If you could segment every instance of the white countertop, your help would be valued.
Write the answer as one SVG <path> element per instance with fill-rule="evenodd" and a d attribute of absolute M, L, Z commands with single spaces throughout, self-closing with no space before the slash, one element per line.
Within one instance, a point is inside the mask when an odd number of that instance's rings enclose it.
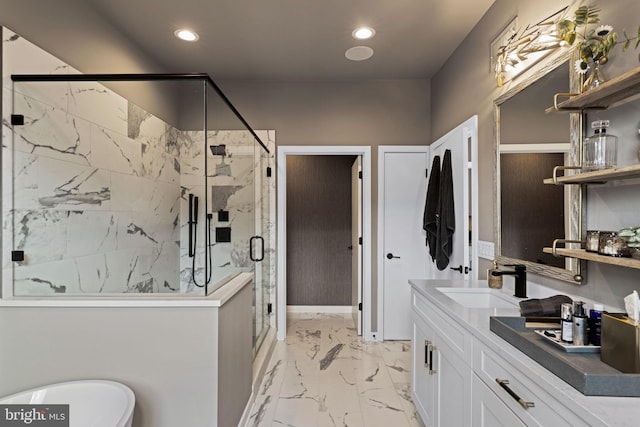
<path fill-rule="evenodd" d="M 71 295 L 57 294 L 53 295 L 28 297 L 29 296 L 0 299 L 0 307 L 221 307 L 243 288 L 252 282 L 253 273 L 241 273 L 223 285 L 207 296 L 195 294 L 164 293 L 142 294 L 78 295 Z"/>
<path fill-rule="evenodd" d="M 520 312 L 517 306 L 513 309 L 506 308 L 488 309 L 467 308 L 460 305 L 435 288 L 450 287 L 487 287 L 487 281 L 416 280 L 409 281 L 413 289 L 422 295 L 444 312 L 449 315 L 476 338 L 497 352 L 523 374 L 543 388 L 555 398 L 572 408 L 575 412 L 587 412 L 594 418 L 594 425 L 598 419 L 602 424 L 618 427 L 631 426 L 636 427 L 640 422 L 640 398 L 624 397 L 613 397 L 585 396 L 570 385 L 543 367 L 494 333 L 489 330 L 490 316 L 519 316 Z M 504 289 L 500 291 L 506 295 L 512 296 L 512 290 Z M 555 295 L 552 293 L 545 296 Z"/>

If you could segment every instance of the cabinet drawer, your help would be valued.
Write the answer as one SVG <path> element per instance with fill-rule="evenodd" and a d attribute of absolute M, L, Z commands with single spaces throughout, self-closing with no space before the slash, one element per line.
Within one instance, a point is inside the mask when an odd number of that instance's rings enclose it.
<path fill-rule="evenodd" d="M 527 425 L 516 416 L 514 412 L 483 382 L 474 374 L 472 378 L 472 392 L 473 396 L 472 403 L 472 427 L 524 427 Z"/>
<path fill-rule="evenodd" d="M 529 426 L 554 426 L 558 425 L 573 426 L 582 426 L 588 424 L 581 419 L 530 379 L 483 344 L 476 340 L 474 344 L 474 371 L 483 382 L 522 420 Z M 527 401 L 535 405 L 525 409 L 523 406 Z M 503 385 L 498 384 L 497 379 L 508 382 Z M 516 395 L 521 399 L 520 403 L 516 399 Z"/>
<path fill-rule="evenodd" d="M 416 292 L 412 292 L 412 307 L 414 316 L 419 316 L 430 322 L 441 337 L 446 342 L 453 352 L 459 356 L 465 361 L 467 365 L 471 365 L 472 347 L 473 338 L 471 334 L 430 302 L 423 296 Z"/>

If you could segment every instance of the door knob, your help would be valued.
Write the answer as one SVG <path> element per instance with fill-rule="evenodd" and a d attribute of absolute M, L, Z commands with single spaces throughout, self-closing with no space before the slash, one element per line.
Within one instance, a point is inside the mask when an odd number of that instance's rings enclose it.
<path fill-rule="evenodd" d="M 399 256 L 395 256 L 391 253 L 388 253 L 386 256 L 387 259 L 391 259 L 390 260 L 395 258 L 397 259 L 401 258 Z"/>
<path fill-rule="evenodd" d="M 462 275 L 463 270 L 463 266 L 461 264 L 460 266 L 456 268 L 452 267 L 449 268 L 456 271 L 459 271 Z"/>

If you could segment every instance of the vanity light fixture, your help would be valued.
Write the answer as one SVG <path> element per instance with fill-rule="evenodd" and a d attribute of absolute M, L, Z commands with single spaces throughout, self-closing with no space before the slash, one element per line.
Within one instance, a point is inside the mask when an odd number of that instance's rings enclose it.
<path fill-rule="evenodd" d="M 352 33 L 353 38 L 360 40 L 366 40 L 371 38 L 375 35 L 375 31 L 373 28 L 364 26 L 365 27 L 360 27 L 355 29 Z"/>
<path fill-rule="evenodd" d="M 198 40 L 199 39 L 199 35 L 195 32 L 187 29 L 179 29 L 174 32 L 174 35 L 179 39 L 190 42 L 194 42 Z"/>

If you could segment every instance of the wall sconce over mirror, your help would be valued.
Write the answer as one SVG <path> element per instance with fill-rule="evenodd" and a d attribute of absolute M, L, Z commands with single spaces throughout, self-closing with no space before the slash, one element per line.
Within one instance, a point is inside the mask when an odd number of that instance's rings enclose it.
<path fill-rule="evenodd" d="M 557 23 L 565 18 L 569 7 L 567 6 L 535 24 L 530 24 L 518 30 L 517 17 L 513 19 L 505 29 L 491 44 L 492 58 L 496 58 L 494 65 L 494 72 L 498 86 L 503 86 L 554 50 L 565 44 L 557 35 Z"/>
<path fill-rule="evenodd" d="M 594 5 L 581 5 L 574 9 L 573 4 L 582 2 L 582 0 L 575 0 L 572 5 L 564 7 L 543 20 L 522 29 L 517 29 L 517 18 L 515 18 L 491 44 L 491 57 L 498 86 L 503 86 L 551 52 L 560 48 L 574 46 L 579 59 L 574 63 L 574 69 L 577 73 L 585 75 L 581 91 L 593 89 L 605 82 L 598 67 L 608 62 L 608 55 L 618 44 L 622 44 L 622 50 L 625 51 L 632 47 L 636 49 L 640 46 L 640 25 L 636 34 L 629 34 L 623 29 L 620 37 L 611 25 L 602 25 L 599 17 L 601 9 Z"/>

